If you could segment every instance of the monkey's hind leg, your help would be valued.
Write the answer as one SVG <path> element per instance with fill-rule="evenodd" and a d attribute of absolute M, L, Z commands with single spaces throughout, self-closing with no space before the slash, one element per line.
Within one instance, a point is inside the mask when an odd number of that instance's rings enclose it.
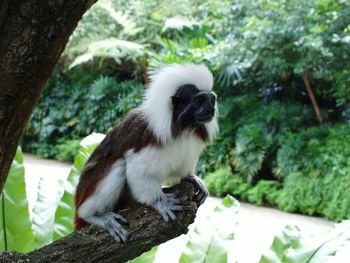
<path fill-rule="evenodd" d="M 84 218 L 84 220 L 91 224 L 97 225 L 98 226 L 108 231 L 115 240 L 119 242 L 126 242 L 128 234 L 127 230 L 122 226 L 122 224 L 126 224 L 127 222 L 123 217 L 116 213 L 112 212 L 106 212 L 108 213 L 100 214 L 96 214 L 95 216 L 91 216 L 86 218 Z"/>
<path fill-rule="evenodd" d="M 126 223 L 126 221 L 123 217 L 116 213 L 112 212 L 121 195 L 125 185 L 125 162 L 122 158 L 112 165 L 108 173 L 96 188 L 95 192 L 87 199 L 82 203 L 77 212 L 79 217 L 88 223 L 96 225 L 103 229 L 107 230 L 112 235 L 115 240 L 125 242 L 128 234 L 126 229 L 121 225 Z"/>

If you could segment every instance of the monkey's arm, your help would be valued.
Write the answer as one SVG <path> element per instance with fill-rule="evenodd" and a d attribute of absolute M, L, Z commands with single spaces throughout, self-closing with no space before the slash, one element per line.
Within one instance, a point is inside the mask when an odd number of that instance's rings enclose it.
<path fill-rule="evenodd" d="M 176 219 L 174 211 L 182 211 L 187 210 L 192 208 L 190 206 L 182 205 L 173 193 L 167 194 L 163 192 L 160 181 L 153 175 L 142 165 L 139 166 L 135 165 L 130 165 L 130 169 L 127 169 L 127 181 L 133 196 L 138 202 L 145 204 L 151 207 L 157 211 L 163 218 L 167 222 L 172 221 Z"/>

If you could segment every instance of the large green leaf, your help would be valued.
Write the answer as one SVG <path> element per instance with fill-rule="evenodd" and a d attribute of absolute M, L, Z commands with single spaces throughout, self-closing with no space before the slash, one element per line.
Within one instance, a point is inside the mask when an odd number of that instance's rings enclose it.
<path fill-rule="evenodd" d="M 55 216 L 55 212 L 57 207 L 58 196 L 61 194 L 62 197 L 63 180 L 46 175 L 41 177 L 38 184 L 38 195 L 33 207 L 32 214 L 32 221 L 35 238 L 35 247 L 37 248 L 48 244 L 52 242 L 53 234 L 53 229 Z"/>
<path fill-rule="evenodd" d="M 56 240 L 73 232 L 74 228 L 73 224 L 74 218 L 74 195 L 75 191 L 79 178 L 81 170 L 85 163 L 88 159 L 90 155 L 99 143 L 103 140 L 104 136 L 103 134 L 94 133 L 84 138 L 81 142 L 78 155 L 76 157 L 70 173 L 65 184 L 64 188 L 65 190 L 63 196 L 58 205 L 55 216 L 54 229 L 53 239 Z"/>
<path fill-rule="evenodd" d="M 238 220 L 239 203 L 231 196 L 226 196 L 215 209 L 213 213 L 199 222 L 194 229 L 189 235 L 189 239 L 184 252 L 180 258 L 180 263 L 194 263 L 198 262 L 219 263 L 227 263 L 227 256 L 228 246 L 233 240 L 234 236 L 234 232 L 237 226 Z"/>
<path fill-rule="evenodd" d="M 345 221 L 334 226 L 336 227 L 326 235 L 311 237 L 312 236 L 303 235 L 297 226 L 287 226 L 280 235 L 276 236 L 269 251 L 264 254 L 260 259 L 260 263 L 300 263 L 307 262 L 311 263 L 328 262 L 349 262 L 350 254 L 350 221 Z"/>
<path fill-rule="evenodd" d="M 12 250 L 22 252 L 26 252 L 32 250 L 34 247 L 34 238 L 31 221 L 29 215 L 28 203 L 26 195 L 25 184 L 23 160 L 23 156 L 20 148 L 18 148 L 14 159 L 11 166 L 7 180 L 1 195 L 0 210 L 0 246 L 1 250 Z"/>

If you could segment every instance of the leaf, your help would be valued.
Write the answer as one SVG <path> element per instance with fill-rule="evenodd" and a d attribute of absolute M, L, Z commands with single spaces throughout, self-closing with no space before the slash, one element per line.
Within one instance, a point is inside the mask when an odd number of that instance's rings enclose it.
<path fill-rule="evenodd" d="M 101 40 L 89 44 L 87 52 L 77 57 L 68 68 L 72 68 L 76 66 L 89 61 L 95 57 L 106 58 L 113 58 L 116 62 L 116 63 L 120 64 L 122 58 L 128 58 L 135 61 L 136 59 L 144 54 L 144 47 L 141 45 L 135 42 L 117 39 L 113 37 Z"/>
<path fill-rule="evenodd" d="M 110 16 L 110 17 L 114 19 L 116 23 L 117 23 L 123 27 L 123 31 L 125 32 L 126 36 L 134 36 L 143 30 L 143 28 L 139 27 L 137 27 L 137 24 L 134 18 L 130 17 L 124 13 L 120 11 L 116 11 L 111 2 L 107 2 L 99 1 L 98 4 L 101 7 L 106 10 L 106 11 Z"/>
<path fill-rule="evenodd" d="M 24 172 L 23 159 L 22 150 L 18 148 L 10 169 L 8 177 L 1 195 L 0 210 L 0 220 L 1 224 L 0 229 L 1 229 L 0 246 L 2 250 L 12 250 L 20 252 L 28 252 L 34 248 L 34 238 L 31 221 L 29 215 L 28 201 L 26 196 Z"/>
<path fill-rule="evenodd" d="M 191 29 L 192 28 L 195 26 L 201 25 L 200 24 L 200 23 L 194 20 L 191 20 L 187 18 L 183 17 L 173 17 L 165 20 L 164 25 L 162 29 L 162 32 L 164 32 L 170 29 L 172 29 L 180 31 L 186 27 Z"/>
<path fill-rule="evenodd" d="M 53 229 L 55 216 L 55 212 L 57 207 L 57 199 L 59 195 L 59 189 L 63 189 L 63 180 L 46 175 L 41 177 L 39 181 L 38 188 L 38 195 L 33 208 L 32 213 L 32 221 L 35 238 L 35 248 L 41 247 L 48 244 L 52 242 L 53 234 Z M 56 189 L 56 191 L 52 190 Z"/>
<path fill-rule="evenodd" d="M 198 262 L 223 263 L 227 263 L 227 250 L 234 237 L 234 232 L 238 222 L 237 216 L 239 208 L 239 203 L 232 197 L 228 195 L 221 202 L 214 210 L 212 214 L 206 218 L 201 220 L 195 227 L 193 231 L 189 234 L 189 238 L 184 252 L 180 258 L 180 263 L 193 263 Z"/>
<path fill-rule="evenodd" d="M 272 245 L 269 251 L 268 251 L 261 257 L 260 262 L 263 263 L 296 262 L 294 263 L 303 262 L 317 263 L 320 262 L 347 262 L 350 257 L 350 250 L 345 248 L 350 248 L 350 221 L 348 220 L 336 225 L 328 234 L 313 237 L 303 234 L 296 226 L 286 226 L 281 234 L 275 237 Z M 348 259 L 343 261 L 340 259 Z"/>
<path fill-rule="evenodd" d="M 76 57 L 74 61 L 69 65 L 69 69 L 70 69 L 78 65 L 91 61 L 93 59 L 93 55 L 89 53 L 86 53 Z"/>
<path fill-rule="evenodd" d="M 94 133 L 84 138 L 81 142 L 79 152 L 76 157 L 70 173 L 65 184 L 64 188 L 65 190 L 62 198 L 59 203 L 55 216 L 54 229 L 53 240 L 56 240 L 60 238 L 69 234 L 74 231 L 73 220 L 74 222 L 74 196 L 75 190 L 79 180 L 80 172 L 85 163 L 93 151 L 102 140 L 104 139 L 104 134 Z"/>
<path fill-rule="evenodd" d="M 156 247 L 158 246 L 154 247 L 150 250 L 149 251 L 144 253 L 136 258 L 132 260 L 128 261 L 128 263 L 153 263 L 155 259 L 155 257 L 158 247 Z"/>

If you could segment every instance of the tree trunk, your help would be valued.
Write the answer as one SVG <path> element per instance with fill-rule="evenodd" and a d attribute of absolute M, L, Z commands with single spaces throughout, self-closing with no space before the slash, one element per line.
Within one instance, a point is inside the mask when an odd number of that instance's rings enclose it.
<path fill-rule="evenodd" d="M 320 124 L 324 123 L 323 122 L 323 121 L 319 107 L 317 101 L 315 97 L 309 81 L 308 71 L 305 67 L 303 77 L 305 87 L 307 91 L 309 97 L 313 106 L 316 116 Z"/>
<path fill-rule="evenodd" d="M 69 38 L 83 14 L 96 0 L 0 0 L 0 7 L 0 192 L 6 180 L 10 166 L 15 154 L 18 143 L 25 129 L 30 116 L 39 98 L 44 86 L 51 74 L 56 63 L 64 49 Z"/>
<path fill-rule="evenodd" d="M 192 201 L 195 197 L 195 190 L 192 184 L 188 182 L 184 182 L 169 189 L 165 189 L 165 192 L 169 192 L 178 193 L 182 204 L 192 206 L 191 210 L 176 213 L 177 218 L 173 223 L 169 224 L 164 222 L 160 215 L 153 210 L 138 203 L 132 201 L 127 208 L 119 213 L 129 221 L 128 229 L 129 235 L 126 243 L 118 243 L 106 232 L 95 226 L 88 226 L 70 235 L 42 248 L 26 254 L 22 254 L 13 252 L 5 252 L 0 255 L 0 262 L 4 263 L 25 262 L 29 262 L 38 263 L 42 262 L 59 263 L 78 262 L 91 263 L 102 262 L 106 263 L 111 262 L 115 263 L 127 261 L 149 250 L 153 247 L 187 232 L 189 226 L 194 220 L 198 204 Z"/>

